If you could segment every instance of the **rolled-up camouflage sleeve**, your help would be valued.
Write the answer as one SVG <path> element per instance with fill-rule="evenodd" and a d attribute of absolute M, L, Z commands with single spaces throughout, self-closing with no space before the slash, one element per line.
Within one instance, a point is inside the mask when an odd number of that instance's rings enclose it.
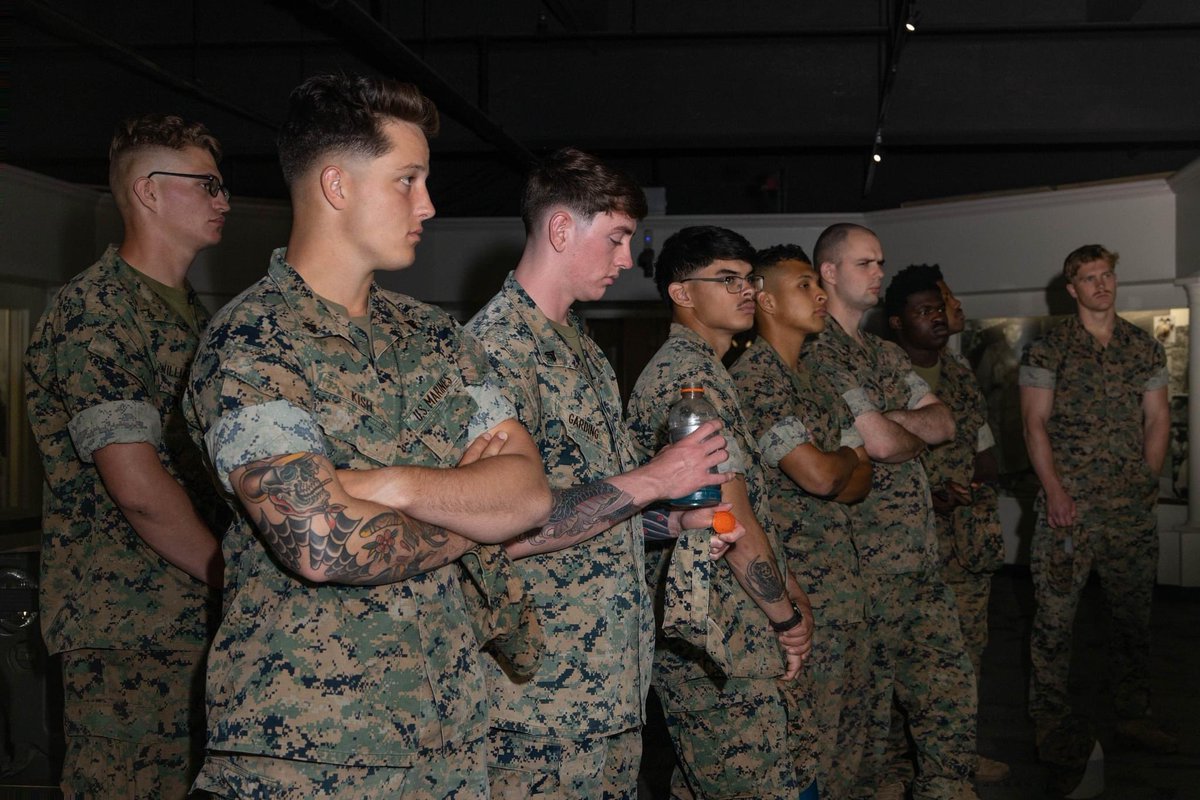
<path fill-rule="evenodd" d="M 1018 384 L 1023 386 L 1053 390 L 1055 388 L 1057 367 L 1056 359 L 1047 351 L 1047 347 L 1044 339 L 1036 342 L 1028 348 L 1019 367 Z"/>
<path fill-rule="evenodd" d="M 1147 381 L 1144 388 L 1145 392 L 1155 391 L 1168 385 L 1169 379 L 1167 368 L 1163 365 L 1154 372 Z"/>
<path fill-rule="evenodd" d="M 487 379 L 482 385 L 467 385 L 466 389 L 475 403 L 476 409 L 469 422 L 468 439 L 472 441 L 479 436 L 507 420 L 517 418 L 515 407 L 498 385 Z"/>
<path fill-rule="evenodd" d="M 982 452 L 996 445 L 994 435 L 990 428 L 989 424 L 985 422 L 979 428 L 977 433 L 976 452 Z"/>
<path fill-rule="evenodd" d="M 797 447 L 812 442 L 812 436 L 806 425 L 796 417 L 790 415 L 779 420 L 759 437 L 758 442 L 759 447 L 768 466 L 774 468 L 778 466 L 781 460 Z"/>
<path fill-rule="evenodd" d="M 286 400 L 277 400 L 267 403 L 242 407 L 221 415 L 205 435 L 205 444 L 211 460 L 224 487 L 232 492 L 228 476 L 239 467 L 275 456 L 302 452 L 327 455 L 323 436 L 318 425 L 309 413 Z"/>
<path fill-rule="evenodd" d="M 85 409 L 74 416 L 67 425 L 72 442 L 81 460 L 86 463 L 92 463 L 95 452 L 110 444 L 125 443 L 147 443 L 157 448 L 161 440 L 162 426 L 158 411 L 149 402 L 134 400 L 119 400 L 101 403 Z"/>
<path fill-rule="evenodd" d="M 931 393 L 931 388 L 927 382 L 913 371 L 909 370 L 904 376 L 905 384 L 909 392 L 909 397 L 907 406 L 910 410 L 916 408 L 922 398 Z"/>
<path fill-rule="evenodd" d="M 839 445 L 843 447 L 856 448 L 864 446 L 864 441 L 859 431 L 854 427 L 850 427 L 841 429 Z"/>

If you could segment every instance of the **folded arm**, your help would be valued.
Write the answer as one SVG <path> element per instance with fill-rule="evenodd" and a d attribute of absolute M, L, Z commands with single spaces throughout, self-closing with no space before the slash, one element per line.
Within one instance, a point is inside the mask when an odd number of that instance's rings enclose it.
<path fill-rule="evenodd" d="M 546 524 L 549 518 L 552 500 L 538 450 L 525 428 L 515 419 L 509 418 L 487 432 L 504 441 L 503 451 L 495 456 L 451 469 L 403 465 L 363 471 L 349 471 L 341 476 L 347 492 L 358 498 L 365 498 L 432 525 L 447 528 L 475 541 L 486 543 L 500 543 L 512 537 L 514 533 Z"/>
<path fill-rule="evenodd" d="M 951 439 L 955 433 L 955 423 L 949 409 L 933 393 L 927 393 L 910 409 L 898 409 L 886 412 L 884 416 L 902 426 L 911 434 L 917 437 L 926 445 L 936 445 Z"/>
<path fill-rule="evenodd" d="M 235 469 L 229 476 L 234 491 L 256 525 L 268 547 L 290 571 L 310 581 L 370 585 L 396 582 L 447 564 L 476 545 L 471 540 L 388 507 L 349 495 L 327 457 L 312 453 L 297 453 L 270 457 Z"/>

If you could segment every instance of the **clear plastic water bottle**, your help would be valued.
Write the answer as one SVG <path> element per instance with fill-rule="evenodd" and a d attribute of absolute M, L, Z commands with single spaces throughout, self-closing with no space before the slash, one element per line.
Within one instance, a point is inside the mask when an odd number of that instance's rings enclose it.
<path fill-rule="evenodd" d="M 706 421 L 718 419 L 717 411 L 704 397 L 703 387 L 688 386 L 681 388 L 681 398 L 671 407 L 667 422 L 670 441 L 675 443 L 690 434 Z M 697 508 L 715 505 L 721 501 L 720 485 L 714 484 L 700 488 L 687 496 L 671 500 L 670 505 L 679 508 Z M 714 467 L 709 470 L 715 474 L 718 470 Z"/>

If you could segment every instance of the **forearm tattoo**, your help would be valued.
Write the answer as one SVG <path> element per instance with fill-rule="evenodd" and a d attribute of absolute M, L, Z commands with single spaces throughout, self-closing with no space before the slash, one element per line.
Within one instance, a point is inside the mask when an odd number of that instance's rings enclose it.
<path fill-rule="evenodd" d="M 784 599 L 785 591 L 783 582 L 775 565 L 756 556 L 749 563 L 746 570 L 746 580 L 747 588 L 765 602 L 774 602 Z"/>
<path fill-rule="evenodd" d="M 529 531 L 521 535 L 519 539 L 535 546 L 556 540 L 575 536 L 597 528 L 604 530 L 632 515 L 637 509 L 632 496 L 609 483 L 602 480 L 587 484 L 553 490 L 554 501 L 548 523 L 540 529 Z"/>
<path fill-rule="evenodd" d="M 391 511 L 363 520 L 348 515 L 344 504 L 334 503 L 326 487 L 333 478 L 322 476 L 321 465 L 312 453 L 271 458 L 243 472 L 239 486 L 247 502 L 259 505 L 258 526 L 269 546 L 287 565 L 298 570 L 307 556 L 309 567 L 336 582 L 359 584 L 380 584 L 398 581 L 452 561 L 459 554 L 444 550 L 451 536 L 447 531 Z M 268 505 L 275 513 L 267 514 Z"/>

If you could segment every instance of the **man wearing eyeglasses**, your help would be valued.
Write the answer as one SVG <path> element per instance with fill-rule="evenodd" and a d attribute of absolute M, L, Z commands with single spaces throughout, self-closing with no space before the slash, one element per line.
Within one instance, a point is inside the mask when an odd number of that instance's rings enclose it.
<path fill-rule="evenodd" d="M 667 239 L 655 265 L 655 282 L 674 313 L 670 336 L 640 375 L 629 401 L 628 417 L 636 443 L 647 458 L 667 443 L 666 422 L 670 406 L 679 399 L 681 387 L 699 386 L 718 412 L 729 456 L 717 469 L 737 475 L 721 486 L 722 498 L 747 531 L 722 560 L 705 569 L 704 556 L 688 540 L 647 554 L 648 580 L 658 593 L 664 615 L 654 668 L 654 686 L 663 705 L 679 766 L 673 778 L 673 796 L 718 797 L 795 798 L 811 784 L 815 768 L 789 724 L 797 712 L 778 680 L 795 681 L 811 647 L 812 613 L 808 599 L 786 567 L 772 524 L 761 455 L 740 406 L 736 386 L 720 360 L 731 348 L 733 336 L 752 327 L 756 292 L 763 287 L 761 277 L 750 274 L 755 251 L 744 237 L 723 227 L 699 226 L 684 228 Z M 672 609 L 690 609 L 693 616 L 670 629 Z M 686 575 L 691 590 L 675 592 L 675 577 Z"/>
<path fill-rule="evenodd" d="M 974 800 L 976 704 L 974 675 L 963 645 L 953 598 L 938 575 L 938 547 L 927 478 L 919 457 L 927 447 L 951 439 L 956 428 L 951 414 L 913 369 L 901 348 L 860 329 L 866 313 L 878 303 L 884 273 L 882 245 L 872 231 L 853 223 L 831 225 L 819 236 L 812 253 L 828 297 L 829 324 L 803 356 L 808 367 L 832 382 L 850 409 L 873 465 L 872 490 L 863 501 L 850 508 L 853 537 L 867 594 L 867 622 L 871 649 L 870 742 L 861 764 L 859 785 L 876 789 L 875 798 L 901 799 L 905 788 L 886 774 L 885 755 L 894 697 L 903 710 L 916 747 L 917 775 L 912 788 L 913 800 Z"/>
<path fill-rule="evenodd" d="M 110 186 L 125 227 L 125 238 L 60 291 L 36 329 L 26 357 L 28 411 L 46 471 L 40 603 L 43 636 L 51 653 L 62 654 L 66 746 L 61 786 L 66 797 L 173 798 L 186 796 L 203 744 L 203 660 L 223 566 L 215 531 L 222 530 L 221 506 L 181 416 L 180 400 L 189 368 L 208 314 L 185 279 L 197 253 L 220 242 L 229 202 L 218 168 L 220 145 L 203 125 L 156 113 L 127 120 L 119 126 L 110 146 Z"/>

